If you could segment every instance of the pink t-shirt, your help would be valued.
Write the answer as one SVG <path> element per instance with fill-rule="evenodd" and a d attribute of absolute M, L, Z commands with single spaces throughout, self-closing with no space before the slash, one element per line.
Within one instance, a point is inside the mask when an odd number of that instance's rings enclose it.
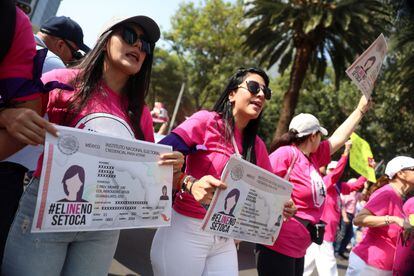
<path fill-rule="evenodd" d="M 16 7 L 16 21 L 15 30 L 12 43 L 10 48 L 0 65 L 0 79 L 20 77 L 21 78 L 32 79 L 33 65 L 33 59 L 36 54 L 36 46 L 30 21 L 26 14 Z"/>
<path fill-rule="evenodd" d="M 31 80 L 33 79 L 33 61 L 36 54 L 36 46 L 31 24 L 29 19 L 25 13 L 16 7 L 16 19 L 15 30 L 12 43 L 6 55 L 0 64 L 0 79 L 21 78 Z M 13 101 L 26 101 L 35 99 L 40 97 L 40 93 L 33 93 L 22 97 L 13 96 Z"/>
<path fill-rule="evenodd" d="M 326 188 L 322 178 L 319 172 L 319 168 L 326 165 L 330 162 L 330 145 L 328 140 L 321 142 L 316 152 L 311 154 L 309 158 L 302 153 L 296 146 L 284 146 L 279 148 L 269 156 L 273 171 L 277 175 L 281 177 L 285 176 L 295 155 L 296 161 L 291 172 L 289 180 L 293 185 L 292 198 L 298 210 L 295 216 L 309 221 L 313 224 L 317 223 L 320 219 L 326 194 Z M 270 249 L 291 257 L 300 258 L 304 256 L 308 247 L 311 243 L 310 235 L 305 226 L 294 218 L 283 223 L 281 230 L 277 239 L 273 246 L 268 246 Z"/>
<path fill-rule="evenodd" d="M 65 121 L 69 99 L 79 91 L 62 91 L 58 89 L 52 90 L 49 94 L 47 108 L 47 112 L 50 122 L 61 125 L 78 128 L 125 138 L 135 138 L 131 124 L 125 108 L 127 100 L 112 90 L 103 83 L 101 91 L 96 91 L 81 111 L 69 122 Z M 42 76 L 42 81 L 45 82 L 56 80 L 66 84 L 70 84 L 80 70 L 74 69 L 58 69 L 48 72 Z M 140 122 L 145 141 L 154 142 L 154 134 L 151 115 L 147 106 L 144 106 Z M 39 161 L 35 176 L 39 177 L 41 172 L 43 155 L 39 159 Z"/>
<path fill-rule="evenodd" d="M 224 134 L 224 123 L 219 113 L 203 110 L 197 112 L 173 130 L 173 133 L 179 135 L 190 148 L 195 147 L 198 149 L 196 153 L 188 155 L 186 159 L 186 174 L 191 175 L 198 179 L 207 175 L 211 175 L 216 178 L 220 179 L 223 170 L 230 157 L 235 151 L 231 141 L 226 141 Z M 176 198 L 173 206 L 175 211 L 183 215 L 199 219 L 203 219 L 206 213 L 205 208 L 195 200 L 193 196 L 187 193 L 180 193 Z M 271 171 L 268 155 L 264 142 L 257 136 L 255 147 L 256 157 L 258 166 L 267 170 Z M 242 136 L 236 127 L 234 136 L 236 141 L 239 152 L 242 154 Z"/>
<path fill-rule="evenodd" d="M 377 227 L 369 227 L 363 239 L 352 251 L 368 264 L 379 269 L 386 270 L 392 270 L 393 263 L 397 240 L 400 227 L 394 223 L 387 226 Z M 389 184 L 387 184 L 373 193 L 364 208 L 370 211 L 373 215 L 380 216 L 388 215 L 393 216 L 404 217 L 403 210 L 403 200 L 394 190 Z"/>
<path fill-rule="evenodd" d="M 339 224 L 340 220 L 341 210 L 341 199 L 337 189 L 336 183 L 335 181 L 333 186 L 328 183 L 333 179 L 326 180 L 324 176 L 324 180 L 327 186 L 327 195 L 325 203 L 323 212 L 321 218 L 326 224 L 324 238 L 325 241 L 331 242 L 335 241 L 337 228 Z M 365 177 L 361 176 L 357 181 L 353 182 L 340 182 L 340 194 L 346 195 L 354 191 L 361 189 L 366 181 Z M 347 158 L 345 158 L 345 166 L 346 164 Z M 342 159 L 337 163 L 341 162 Z"/>
<path fill-rule="evenodd" d="M 393 276 L 399 276 L 414 275 L 414 232 L 408 238 L 404 238 L 403 234 L 404 230 L 400 229 L 397 242 L 396 249 L 393 266 Z M 408 199 L 404 205 L 403 210 L 406 218 L 410 216 L 410 215 L 414 215 L 414 197 Z"/>

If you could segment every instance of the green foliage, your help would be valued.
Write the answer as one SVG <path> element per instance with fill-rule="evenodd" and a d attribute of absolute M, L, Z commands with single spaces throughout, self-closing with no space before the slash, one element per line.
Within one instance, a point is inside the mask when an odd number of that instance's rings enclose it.
<path fill-rule="evenodd" d="M 164 34 L 165 38 L 170 41 L 172 45 L 172 49 L 178 53 L 184 66 L 184 71 L 187 86 L 186 93 L 191 100 L 196 110 L 203 108 L 211 108 L 222 90 L 231 74 L 239 67 L 246 67 L 255 64 L 254 60 L 248 55 L 244 54 L 239 50 L 243 41 L 242 33 L 243 27 L 241 20 L 243 16 L 243 8 L 242 1 L 237 1 L 234 3 L 229 3 L 222 0 L 206 0 L 198 5 L 191 3 L 183 3 L 171 21 L 172 25 L 172 30 L 168 33 Z"/>
<path fill-rule="evenodd" d="M 384 159 L 386 161 L 399 154 L 413 155 L 414 149 L 414 108 L 414 102 L 408 90 L 397 90 L 401 83 L 395 80 L 395 73 L 404 61 L 404 54 L 391 55 L 379 79 L 373 96 L 374 106 L 365 116 L 356 131 L 362 137 L 369 142 L 376 160 Z M 323 80 L 319 80 L 315 75 L 309 73 L 303 85 L 302 95 L 294 114 L 305 113 L 310 113 L 316 116 L 331 135 L 340 124 L 344 121 L 357 105 L 358 101 L 362 94 L 351 81 L 342 81 L 338 91 L 335 87 L 334 82 L 333 68 L 329 67 Z M 272 131 L 276 125 L 283 92 L 288 85 L 288 75 L 282 75 L 272 81 L 271 85 L 275 97 L 267 104 L 259 131 L 259 135 L 265 140 L 266 144 L 270 145 L 272 137 Z"/>
<path fill-rule="evenodd" d="M 185 79 L 183 65 L 180 61 L 180 58 L 174 53 L 169 52 L 163 49 L 157 48 L 156 47 L 154 55 L 154 61 L 149 94 L 146 102 L 151 106 L 153 106 L 155 101 L 159 101 L 165 104 L 168 111 L 171 117 L 182 83 Z M 181 102 L 180 110 L 184 112 L 178 113 L 177 121 L 184 121 L 184 114 L 192 114 L 194 111 L 191 101 L 187 95 L 184 95 Z"/>
<path fill-rule="evenodd" d="M 332 61 L 337 85 L 340 78 L 344 77 L 344 71 L 346 64 L 350 64 L 355 59 L 356 55 L 361 53 L 381 32 L 385 32 L 386 28 L 390 23 L 390 11 L 381 1 L 371 0 L 355 0 L 339 1 L 325 0 L 311 1 L 257 0 L 252 2 L 245 15 L 253 21 L 244 33 L 248 36 L 246 42 L 246 49 L 261 57 L 261 62 L 270 67 L 280 60 L 279 72 L 283 73 L 293 61 L 294 56 L 293 52 L 306 45 L 312 50 L 310 63 L 312 71 L 322 80 L 327 66 L 327 54 Z"/>

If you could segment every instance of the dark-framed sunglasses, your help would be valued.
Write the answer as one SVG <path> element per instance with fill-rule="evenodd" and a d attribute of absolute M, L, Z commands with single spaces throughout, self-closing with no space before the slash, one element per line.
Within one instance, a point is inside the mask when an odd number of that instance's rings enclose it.
<path fill-rule="evenodd" d="M 74 49 L 74 48 L 66 39 L 62 39 L 70 50 L 72 55 L 73 60 L 79 60 L 85 56 L 78 50 Z"/>
<path fill-rule="evenodd" d="M 135 44 L 139 39 L 140 43 L 140 51 L 144 52 L 149 55 L 151 54 L 151 50 L 150 43 L 146 41 L 140 36 L 137 34 L 135 30 L 127 26 L 124 26 L 121 33 L 122 37 L 122 38 L 127 44 L 131 45 Z"/>
<path fill-rule="evenodd" d="M 259 83 L 251 80 L 252 81 L 246 81 L 246 85 L 247 87 L 240 86 L 237 88 L 243 88 L 247 90 L 251 93 L 255 95 L 256 95 L 262 90 L 264 94 L 266 100 L 270 100 L 271 98 L 272 92 L 270 88 L 263 86 L 262 88 Z"/>

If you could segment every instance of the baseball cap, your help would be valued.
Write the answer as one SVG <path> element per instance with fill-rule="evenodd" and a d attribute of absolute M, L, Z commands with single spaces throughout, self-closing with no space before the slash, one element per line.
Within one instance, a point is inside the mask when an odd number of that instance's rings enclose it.
<path fill-rule="evenodd" d="M 400 171 L 404 169 L 414 167 L 414 158 L 409 157 L 405 156 L 398 156 L 389 161 L 388 163 L 385 170 L 385 174 L 391 179 Z"/>
<path fill-rule="evenodd" d="M 302 137 L 311 134 L 315 133 L 319 131 L 320 132 L 324 135 L 328 135 L 328 131 L 325 128 L 321 127 L 319 121 L 316 117 L 311 114 L 306 113 L 302 113 L 295 116 L 290 123 L 289 128 L 289 130 L 296 130 L 298 133 L 298 137 Z"/>
<path fill-rule="evenodd" d="M 56 16 L 50 18 L 40 26 L 40 31 L 53 36 L 68 40 L 76 44 L 79 49 L 86 53 L 90 51 L 90 48 L 83 43 L 83 32 L 79 24 L 70 18 L 65 16 Z"/>
<path fill-rule="evenodd" d="M 146 36 L 148 42 L 153 43 L 157 42 L 160 37 L 160 30 L 157 24 L 154 20 L 149 17 L 142 15 L 127 17 L 114 17 L 107 22 L 104 26 L 99 36 L 100 36 L 109 30 L 113 29 L 118 26 L 125 23 L 134 23 L 140 26 L 143 30 Z"/>
<path fill-rule="evenodd" d="M 328 171 L 330 169 L 335 169 L 338 163 L 337 161 L 331 161 L 327 166 Z"/>

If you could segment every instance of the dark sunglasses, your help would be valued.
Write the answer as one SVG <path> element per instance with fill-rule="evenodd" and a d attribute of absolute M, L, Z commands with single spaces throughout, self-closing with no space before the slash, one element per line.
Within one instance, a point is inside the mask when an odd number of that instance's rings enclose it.
<path fill-rule="evenodd" d="M 78 50 L 74 49 L 74 48 L 67 40 L 63 39 L 62 39 L 70 50 L 72 55 L 72 59 L 75 60 L 79 60 L 85 56 Z"/>
<path fill-rule="evenodd" d="M 264 94 L 266 100 L 270 100 L 271 98 L 272 92 L 270 88 L 263 86 L 262 88 L 259 83 L 255 81 L 246 81 L 246 84 L 247 88 L 242 86 L 237 87 L 239 88 L 243 88 L 247 90 L 251 93 L 255 95 L 256 95 L 262 90 Z"/>
<path fill-rule="evenodd" d="M 135 30 L 129 27 L 123 27 L 122 32 L 122 38 L 127 44 L 131 45 L 135 44 L 138 40 L 141 42 L 140 45 L 140 51 L 144 52 L 149 55 L 151 54 L 151 50 L 150 43 L 142 39 L 135 31 Z"/>

